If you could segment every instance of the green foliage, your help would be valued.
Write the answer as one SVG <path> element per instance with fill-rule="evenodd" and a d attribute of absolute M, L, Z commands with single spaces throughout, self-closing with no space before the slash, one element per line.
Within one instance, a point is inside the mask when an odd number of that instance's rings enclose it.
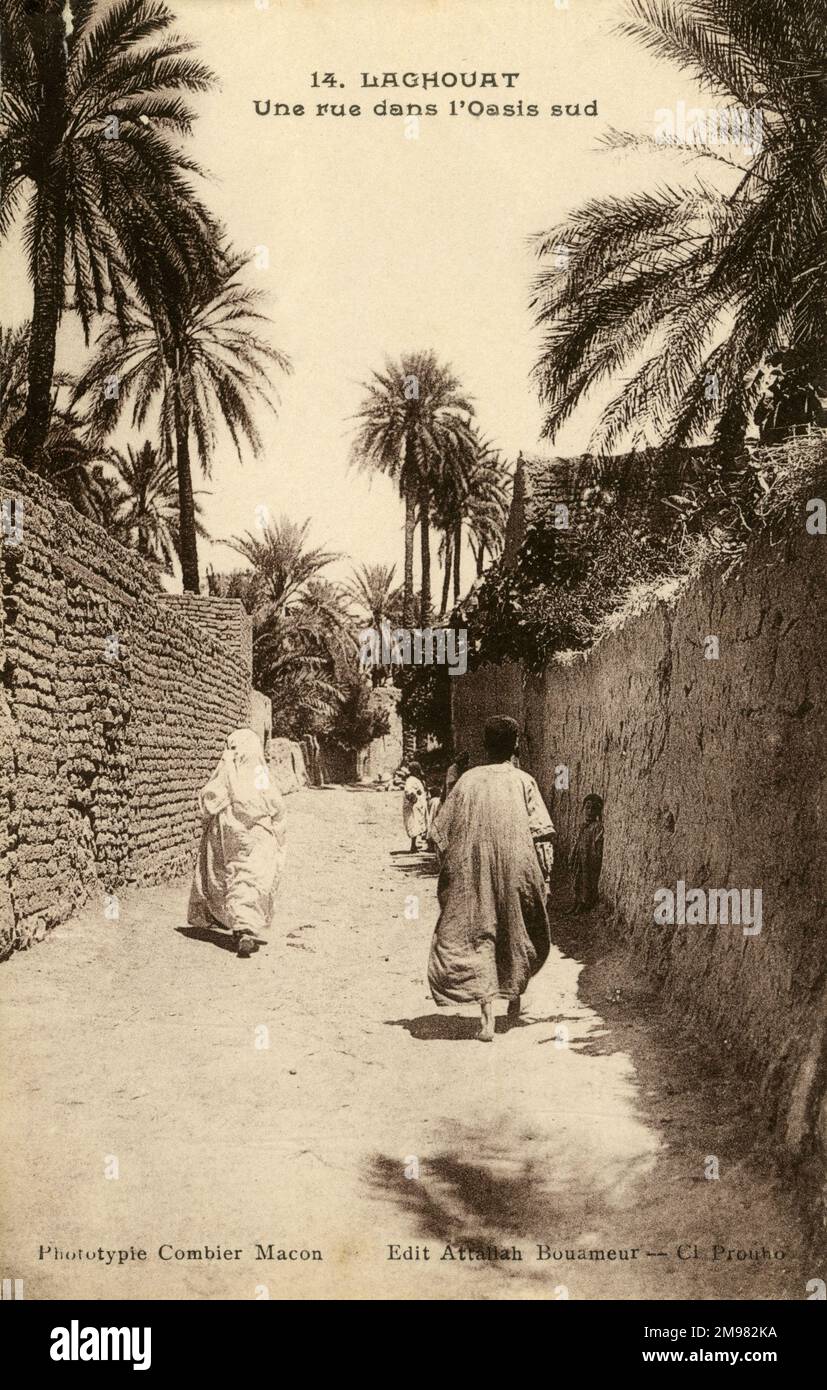
<path fill-rule="evenodd" d="M 241 461 L 245 442 L 257 454 L 263 447 L 253 408 L 256 403 L 276 412 L 275 371 L 289 372 L 289 361 L 261 335 L 268 322 L 260 307 L 261 292 L 246 287 L 240 277 L 245 260 L 227 251 L 220 275 L 202 281 L 166 305 L 163 315 L 132 301 L 124 302 L 117 316 L 111 316 L 97 339 L 94 358 L 77 383 L 73 401 L 85 405 L 92 437 L 98 442 L 112 430 L 132 402 L 131 425 L 143 429 L 153 405 L 159 408 L 160 441 L 164 457 L 172 457 L 176 440 L 176 410 L 181 411 L 186 431 L 194 436 L 202 470 L 209 475 L 222 423 Z M 118 393 L 113 396 L 105 390 L 107 380 L 118 379 Z"/>
<path fill-rule="evenodd" d="M 405 729 L 414 730 L 418 743 L 423 743 L 428 736 L 432 737 L 444 748 L 450 746 L 451 732 L 450 689 L 449 682 L 451 678 L 446 665 L 422 665 L 403 668 L 401 679 L 401 690 L 400 711 Z"/>
<path fill-rule="evenodd" d="M 539 529 L 529 537 L 514 569 L 506 570 L 500 562 L 491 569 L 462 610 L 462 619 L 469 629 L 469 665 L 506 660 L 521 660 L 532 670 L 542 669 L 558 651 L 588 648 L 599 623 L 632 585 L 670 572 L 670 551 L 667 544 L 618 518 L 607 518 L 591 532 L 590 538 L 564 555 L 558 533 L 548 534 Z"/>
<path fill-rule="evenodd" d="M 372 740 L 388 733 L 390 729 L 390 718 L 387 709 L 378 703 L 369 686 L 362 679 L 354 678 L 339 700 L 337 711 L 329 727 L 328 736 L 336 745 L 349 750 L 358 751 L 366 747 Z"/>
<path fill-rule="evenodd" d="M 604 381 L 624 382 L 602 416 L 590 447 L 610 453 L 627 437 L 681 445 L 703 436 L 739 448 L 762 388 L 760 375 L 769 354 L 790 347 L 814 374 L 823 369 L 827 344 L 827 308 L 823 291 L 827 198 L 824 164 L 827 117 L 823 84 L 827 0 L 789 6 L 774 0 L 628 0 L 629 21 L 622 30 L 662 59 L 676 64 L 711 92 L 710 103 L 725 114 L 735 108 L 760 119 L 761 138 L 728 146 L 610 133 L 605 142 L 616 148 L 653 145 L 687 163 L 703 158 L 717 185 L 701 180 L 626 195 L 595 197 L 536 242 L 540 265 L 532 307 L 545 340 L 534 372 L 545 411 L 544 432 L 550 439 L 595 386 Z"/>
<path fill-rule="evenodd" d="M 326 733 L 338 714 L 340 698 L 356 665 L 356 647 L 351 631 L 352 621 L 342 589 L 324 578 L 322 572 L 337 556 L 332 552 L 308 544 L 309 521 L 299 524 L 284 518 L 266 524 L 258 536 L 250 532 L 229 542 L 252 566 L 251 570 L 210 578 L 212 592 L 241 599 L 254 621 L 253 676 L 255 685 L 272 700 L 272 733 L 287 737 Z"/>
<path fill-rule="evenodd" d="M 604 621 L 620 607 L 632 588 L 686 574 L 710 556 L 728 564 L 739 556 L 753 535 L 767 530 L 782 538 L 791 524 L 802 526 L 806 499 L 823 495 L 827 458 L 827 431 L 796 438 L 778 447 L 756 447 L 733 459 L 713 452 L 676 493 L 643 497 L 638 506 L 616 511 L 604 500 L 614 494 L 597 486 L 590 490 L 593 504 L 572 533 L 554 530 L 551 511 L 540 514 L 530 527 L 513 569 L 496 564 L 453 618 L 469 628 L 469 666 L 505 660 L 521 661 L 531 670 L 541 670 L 557 652 L 588 649 Z"/>
<path fill-rule="evenodd" d="M 166 572 L 174 572 L 174 559 L 180 559 L 180 526 L 177 477 L 174 464 L 167 459 L 146 439 L 138 450 L 129 444 L 125 453 L 114 449 L 108 450 L 108 460 L 116 475 L 110 479 L 113 499 L 118 501 L 117 517 L 119 536 L 123 544 L 134 546 L 143 557 L 156 563 Z M 200 519 L 200 504 L 195 496 L 196 531 L 199 537 L 207 538 L 207 532 Z"/>
<path fill-rule="evenodd" d="M 213 221 L 193 192 L 191 178 L 199 168 L 183 150 L 181 137 L 190 135 L 195 115 L 186 95 L 208 92 L 215 80 L 206 65 L 193 56 L 193 45 L 173 33 L 174 13 L 160 0 L 120 0 L 112 6 L 77 4 L 72 7 L 74 23 L 66 29 L 61 5 L 52 4 L 48 22 L 33 23 L 29 7 L 20 0 L 4 0 L 0 22 L 4 64 L 0 122 L 0 240 L 26 207 L 24 238 L 33 282 L 42 274 L 42 263 L 63 251 L 59 268 L 87 336 L 94 317 L 111 301 L 122 304 L 137 283 L 150 295 L 161 279 L 198 274 L 213 252 Z M 117 138 L 105 138 L 112 121 L 117 121 Z"/>
<path fill-rule="evenodd" d="M 737 558 L 752 535 L 764 530 L 781 539 L 790 526 L 801 526 L 806 501 L 814 496 L 823 497 L 827 470 L 827 430 L 814 430 L 776 445 L 760 445 L 731 463 L 719 459 L 702 480 L 684 487 L 680 494 L 664 499 L 677 515 L 671 544 L 681 551 L 702 538 L 707 549 L 726 558 Z"/>
<path fill-rule="evenodd" d="M 384 372 L 374 372 L 356 416 L 358 423 L 352 456 L 359 467 L 384 473 L 396 483 L 406 508 L 404 576 L 404 625 L 413 625 L 413 539 L 416 513 L 420 530 L 422 585 L 420 620 L 424 627 L 430 622 L 431 588 L 430 526 L 433 503 L 447 491 L 456 491 L 473 466 L 476 445 L 471 423 L 475 408 L 450 368 L 440 363 L 432 351 L 404 354 L 397 362 L 387 361 Z"/>

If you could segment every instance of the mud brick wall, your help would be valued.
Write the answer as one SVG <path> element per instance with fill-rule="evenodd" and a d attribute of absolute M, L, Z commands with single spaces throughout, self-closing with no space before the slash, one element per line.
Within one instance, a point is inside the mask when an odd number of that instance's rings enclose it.
<path fill-rule="evenodd" d="M 508 715 L 523 724 L 525 672 L 519 663 L 509 661 L 498 665 L 484 665 L 475 671 L 450 679 L 453 742 L 455 751 L 465 751 L 469 753 L 472 765 L 484 762 L 483 733 L 485 724 L 488 719 L 497 715 Z"/>
<path fill-rule="evenodd" d="M 11 940 L 14 934 L 14 918 L 10 884 L 11 846 L 10 818 L 12 813 L 14 764 L 14 727 L 8 695 L 4 657 L 5 647 L 5 618 L 4 605 L 0 602 L 0 948 L 3 942 Z M 2 514 L 0 514 L 0 574 L 4 564 L 6 539 Z"/>
<path fill-rule="evenodd" d="M 161 605 L 212 636 L 218 645 L 242 667 L 247 671 L 248 677 L 252 682 L 252 620 L 238 600 L 212 597 L 207 602 L 203 596 L 191 594 L 171 595 L 165 594 L 160 597 Z"/>
<path fill-rule="evenodd" d="M 0 747 L 4 756 L 0 783 L 0 953 L 28 944 L 68 916 L 93 891 L 114 892 L 129 883 L 161 880 L 190 867 L 200 826 L 195 795 L 218 760 L 227 732 L 249 718 L 251 660 L 249 623 L 240 604 L 222 600 L 220 613 L 211 613 L 212 599 L 193 596 L 182 606 L 160 593 L 150 568 L 53 495 L 46 485 L 6 459 L 2 465 L 2 498 L 23 506 L 19 538 L 5 534 L 0 559 L 3 622 L 0 655 Z"/>
<path fill-rule="evenodd" d="M 564 853 L 574 843 L 583 795 L 595 790 L 605 797 L 605 854 L 600 893 L 609 909 L 602 925 L 608 943 L 627 948 L 633 970 L 656 984 L 668 1009 L 738 1060 L 761 1097 L 764 1112 L 793 1155 L 817 1165 L 817 1186 L 823 1185 L 827 1150 L 827 960 L 824 779 L 827 762 L 827 539 L 807 535 L 802 522 L 800 533 L 778 546 L 762 540 L 727 579 L 711 572 L 615 631 L 589 652 L 553 663 L 543 674 L 520 681 L 485 669 L 456 680 L 454 694 L 455 737 L 475 749 L 492 702 L 521 721 L 521 763 L 535 774 L 549 803 Z M 764 922 L 760 935 L 746 938 L 740 926 L 661 926 L 653 921 L 654 893 L 680 880 L 689 887 L 762 889 Z M 569 790 L 554 790 L 556 766 L 569 767 Z M 719 660 L 704 659 L 704 640 L 719 637 Z"/>

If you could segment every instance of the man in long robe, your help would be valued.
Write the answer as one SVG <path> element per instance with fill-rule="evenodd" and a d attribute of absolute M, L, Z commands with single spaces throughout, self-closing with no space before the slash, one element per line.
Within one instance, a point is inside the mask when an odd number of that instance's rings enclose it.
<path fill-rule="evenodd" d="M 441 911 L 432 942 L 428 970 L 429 987 L 437 1004 L 480 1002 L 482 1018 L 481 1041 L 494 1040 L 493 1000 L 507 997 L 511 1022 L 519 1016 L 521 997 L 529 981 L 546 961 L 550 947 L 545 881 L 535 846 L 551 841 L 555 831 L 534 778 L 511 763 L 519 739 L 516 721 L 498 716 L 485 725 L 486 764 L 465 772 L 444 802 L 431 833 L 442 858 L 437 892 Z"/>

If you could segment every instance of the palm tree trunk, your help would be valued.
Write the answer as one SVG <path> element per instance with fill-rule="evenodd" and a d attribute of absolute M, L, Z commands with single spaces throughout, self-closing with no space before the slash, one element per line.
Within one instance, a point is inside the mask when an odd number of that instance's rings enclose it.
<path fill-rule="evenodd" d="M 445 545 L 444 574 L 440 612 L 444 615 L 447 611 L 448 605 L 450 583 L 452 562 L 452 536 L 450 530 L 446 530 L 445 535 Z"/>
<path fill-rule="evenodd" d="M 419 501 L 419 513 L 421 560 L 421 607 L 420 622 L 422 629 L 428 628 L 431 620 L 431 570 L 430 547 L 430 490 L 424 483 L 420 490 Z"/>
<path fill-rule="evenodd" d="M 413 627 L 414 615 L 414 591 L 413 574 L 414 552 L 415 512 L 415 502 L 412 494 L 409 490 L 405 496 L 404 549 L 403 604 L 403 626 L 409 630 Z"/>
<path fill-rule="evenodd" d="M 454 591 L 453 595 L 455 605 L 459 602 L 461 594 L 461 555 L 462 533 L 462 522 L 458 520 L 455 531 L 453 552 L 453 577 Z"/>
<path fill-rule="evenodd" d="M 29 19 L 33 51 L 42 93 L 38 122 L 39 158 L 33 174 L 37 188 L 33 225 L 37 231 L 33 259 L 36 270 L 27 367 L 27 398 L 22 430 L 22 456 L 27 464 L 36 466 L 40 463 L 49 426 L 57 331 L 63 305 L 63 276 L 65 252 L 66 189 L 64 175 L 57 166 L 57 154 L 63 134 L 66 114 L 66 56 L 62 0 L 46 0 L 42 13 Z"/>
<path fill-rule="evenodd" d="M 481 543 L 476 558 L 476 567 L 477 577 L 481 577 L 484 571 L 484 559 L 485 547 L 484 543 Z"/>
<path fill-rule="evenodd" d="M 415 500 L 412 492 L 409 488 L 405 493 L 404 556 L 403 602 L 403 626 L 410 632 L 414 623 L 414 591 L 413 578 L 415 515 Z M 414 757 L 416 745 L 416 730 L 403 714 L 402 758 L 405 763 Z M 409 673 L 403 673 L 404 681 Z"/>
<path fill-rule="evenodd" d="M 184 591 L 196 593 L 200 592 L 197 546 L 196 521 L 189 446 L 189 425 L 183 405 L 176 389 L 174 404 L 175 445 L 178 492 L 180 540 L 180 556 Z"/>

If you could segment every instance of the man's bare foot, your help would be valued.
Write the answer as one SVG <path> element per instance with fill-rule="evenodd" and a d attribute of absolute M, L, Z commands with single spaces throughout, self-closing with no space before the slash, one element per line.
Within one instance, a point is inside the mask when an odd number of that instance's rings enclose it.
<path fill-rule="evenodd" d="M 481 1002 L 481 1013 L 482 1019 L 479 1037 L 481 1041 L 488 1042 L 492 1042 L 494 1038 L 494 1032 L 495 1026 L 494 1019 L 493 1000 L 485 1000 Z"/>
<path fill-rule="evenodd" d="M 507 1018 L 509 1025 L 513 1025 L 517 1023 L 520 1017 L 521 1009 L 521 995 L 508 1001 Z"/>

